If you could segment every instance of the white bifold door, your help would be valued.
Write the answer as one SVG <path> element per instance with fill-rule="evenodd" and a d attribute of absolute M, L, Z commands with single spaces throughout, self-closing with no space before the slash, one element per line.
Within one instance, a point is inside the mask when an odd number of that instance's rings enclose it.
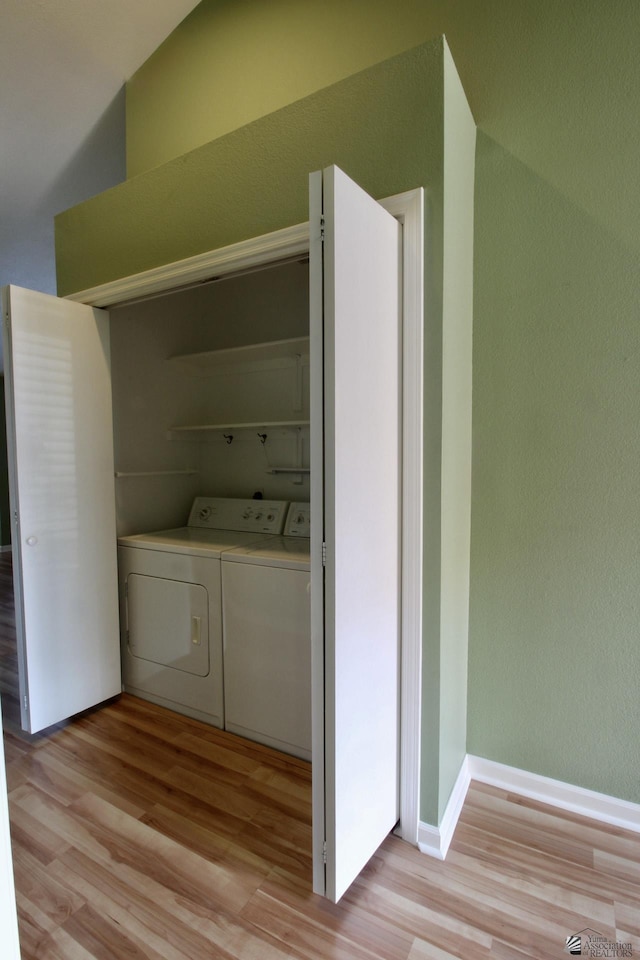
<path fill-rule="evenodd" d="M 312 535 L 313 764 L 314 890 L 337 902 L 396 823 L 399 815 L 400 495 L 400 385 L 401 381 L 400 228 L 396 220 L 336 167 L 310 176 L 310 219 L 312 427 L 311 469 Z"/>
<path fill-rule="evenodd" d="M 22 727 L 33 734 L 121 692 L 117 588 L 113 443 L 108 316 L 100 310 L 15 287 L 2 290 L 5 381 L 14 581 Z"/>

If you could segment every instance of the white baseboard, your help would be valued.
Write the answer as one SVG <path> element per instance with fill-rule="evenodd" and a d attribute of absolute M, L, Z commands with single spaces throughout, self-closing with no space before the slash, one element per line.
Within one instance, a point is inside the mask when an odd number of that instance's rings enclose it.
<path fill-rule="evenodd" d="M 444 861 L 462 808 L 470 782 L 474 780 L 559 808 L 634 832 L 640 832 L 640 804 L 613 797 L 468 754 L 464 760 L 439 827 L 420 822 L 418 834 L 418 846 L 421 851 Z"/>
<path fill-rule="evenodd" d="M 624 800 L 532 773 L 479 757 L 468 755 L 470 778 L 568 811 L 635 832 L 640 832 L 640 804 Z"/>
<path fill-rule="evenodd" d="M 421 851 L 440 860 L 444 860 L 450 845 L 464 802 L 470 782 L 469 759 L 468 754 L 464 759 L 459 773 L 453 788 L 442 819 L 440 825 L 437 827 L 420 822 L 418 830 L 418 846 Z"/>

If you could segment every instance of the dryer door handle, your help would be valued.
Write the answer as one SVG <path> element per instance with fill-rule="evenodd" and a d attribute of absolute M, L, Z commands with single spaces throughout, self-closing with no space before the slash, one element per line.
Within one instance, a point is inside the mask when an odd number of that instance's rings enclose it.
<path fill-rule="evenodd" d="M 201 618 L 198 616 L 191 616 L 191 638 L 192 644 L 196 645 L 200 645 L 201 641 Z"/>

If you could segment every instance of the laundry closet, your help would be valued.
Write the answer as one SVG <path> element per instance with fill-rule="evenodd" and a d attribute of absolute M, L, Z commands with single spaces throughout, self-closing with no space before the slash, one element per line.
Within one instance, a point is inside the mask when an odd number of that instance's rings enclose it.
<path fill-rule="evenodd" d="M 308 684 L 311 720 L 306 752 L 313 759 L 313 888 L 337 900 L 398 819 L 402 567 L 401 498 L 404 454 L 421 442 L 416 430 L 409 445 L 402 442 L 402 404 L 415 422 L 403 381 L 402 355 L 419 358 L 419 301 L 400 294 L 417 286 L 423 200 L 420 190 L 378 204 L 335 166 L 310 174 L 310 221 L 130 279 L 65 300 L 11 287 L 3 292 L 8 440 L 12 450 L 11 485 L 16 528 L 16 608 L 23 726 L 33 733 L 120 693 L 127 652 L 146 665 L 131 687 L 182 677 L 182 693 L 147 688 L 149 696 L 199 716 L 187 689 L 212 672 L 226 682 L 208 722 L 261 739 L 248 710 L 286 674 L 292 652 L 264 656 L 252 691 L 229 726 L 229 704 L 247 688 L 246 671 L 264 652 L 260 637 L 280 638 L 255 612 L 254 599 L 268 597 L 278 616 L 286 610 L 287 591 L 257 575 L 264 570 L 304 574 L 296 610 L 310 626 L 310 669 L 300 671 L 291 689 Z M 237 667 L 235 687 L 228 687 L 230 630 L 225 611 L 225 569 L 236 596 L 235 621 L 252 630 L 252 655 Z M 215 558 L 220 574 L 194 569 L 204 557 L 194 546 L 194 527 L 200 540 L 227 532 Z M 121 564 L 129 590 L 118 597 L 115 532 L 120 552 L 148 554 L 138 568 Z M 180 608 L 188 610 L 179 652 L 165 642 L 159 657 L 154 651 L 159 635 L 172 638 Z M 307 569 L 302 572 L 286 543 L 309 533 Z M 217 602 L 225 627 L 212 644 L 208 632 Z M 398 215 L 413 224 L 402 242 Z M 230 505 L 241 503 L 241 516 L 228 523 Z M 279 708 L 292 698 L 279 690 L 272 699 Z M 171 554 L 161 569 L 152 564 L 163 551 Z M 240 586 L 245 571 L 256 575 L 246 590 Z M 405 317 L 414 335 L 405 343 Z M 226 279 L 214 279 L 218 262 Z M 183 531 L 186 551 L 174 531 Z"/>
<path fill-rule="evenodd" d="M 15 447 L 13 533 L 18 633 L 22 637 L 20 702 L 23 726 L 33 733 L 117 694 L 121 684 L 114 526 L 121 536 L 183 525 L 210 463 L 215 463 L 222 496 L 238 494 L 237 477 L 251 478 L 244 491 L 301 499 L 302 490 L 312 503 L 311 558 L 314 890 L 337 899 L 397 820 L 399 781 L 401 835 L 417 842 L 419 815 L 436 824 L 464 753 L 470 492 L 471 358 L 475 128 L 446 40 L 440 37 L 320 90 L 60 214 L 56 222 L 56 258 L 61 301 L 13 289 L 2 301 L 14 348 L 6 379 L 9 445 Z M 114 415 L 143 426 L 130 444 L 118 425 L 114 476 L 110 381 L 105 362 L 110 337 L 108 313 L 134 311 L 124 302 L 216 276 L 222 270 L 292 255 L 310 254 L 311 483 L 283 485 L 287 475 L 266 473 L 265 466 L 300 465 L 289 439 L 285 463 L 268 446 L 277 439 L 272 428 L 264 450 L 250 429 L 188 442 L 173 426 L 196 426 L 194 401 L 204 396 L 205 382 L 174 371 L 169 356 L 305 336 L 304 326 L 263 334 L 258 309 L 242 330 L 174 314 L 162 353 L 158 336 L 145 337 L 136 352 L 136 323 L 124 335 L 125 362 L 119 362 L 114 323 Z M 164 371 L 156 391 L 157 427 L 140 388 L 148 351 Z M 335 160 L 370 193 L 369 204 L 337 168 L 324 167 Z M 381 205 L 403 222 L 403 239 L 379 212 Z M 122 377 L 131 389 L 129 409 L 120 407 Z M 430 676 L 427 710 L 423 710 L 420 676 Z M 88 371 L 87 357 L 93 348 L 100 375 Z M 257 469 L 238 469 L 244 452 Z M 419 782 L 430 786 L 419 810 Z M 78 343 L 53 332 L 58 322 Z M 159 312 L 155 334 L 169 322 Z M 401 250 L 402 278 L 393 278 Z M 39 396 L 27 400 L 28 387 L 36 385 Z M 298 419 L 284 410 L 272 419 Z M 63 463 L 53 462 L 53 448 L 63 454 Z M 134 309 L 153 310 L 151 299 Z"/>
<path fill-rule="evenodd" d="M 303 758 L 311 759 L 311 683 L 309 529 L 309 270 L 306 257 L 113 308 L 109 311 L 123 688 L 128 692 Z"/>

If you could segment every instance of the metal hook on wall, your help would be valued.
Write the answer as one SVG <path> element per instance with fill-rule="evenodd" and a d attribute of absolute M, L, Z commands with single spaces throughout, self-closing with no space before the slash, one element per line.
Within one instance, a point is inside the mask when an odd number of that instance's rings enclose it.
<path fill-rule="evenodd" d="M 268 435 L 265 433 L 258 433 L 257 435 L 260 440 L 260 441 L 263 446 L 266 442 L 267 438 Z"/>
<path fill-rule="evenodd" d="M 228 446 L 229 445 L 231 444 L 234 438 L 233 435 L 229 434 L 223 434 L 223 436 Z"/>

